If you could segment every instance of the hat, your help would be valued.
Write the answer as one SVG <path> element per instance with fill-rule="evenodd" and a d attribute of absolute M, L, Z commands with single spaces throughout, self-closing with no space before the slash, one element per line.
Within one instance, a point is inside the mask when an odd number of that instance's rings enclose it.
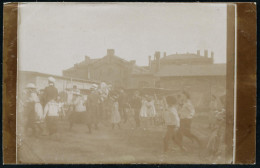
<path fill-rule="evenodd" d="M 98 85 L 94 84 L 93 83 L 90 89 L 92 90 L 96 90 L 98 87 Z"/>
<path fill-rule="evenodd" d="M 26 86 L 26 88 L 30 89 L 29 88 L 33 89 L 37 89 L 36 88 L 35 84 L 31 83 L 28 83 Z"/>
<path fill-rule="evenodd" d="M 48 81 L 54 83 L 55 81 L 56 80 L 52 77 L 50 77 L 49 76 Z"/>

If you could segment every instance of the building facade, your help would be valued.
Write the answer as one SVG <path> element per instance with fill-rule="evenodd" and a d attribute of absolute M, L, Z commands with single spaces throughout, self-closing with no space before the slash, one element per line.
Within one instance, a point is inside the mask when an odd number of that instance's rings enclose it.
<path fill-rule="evenodd" d="M 106 55 L 99 59 L 90 59 L 88 56 L 83 62 L 76 64 L 71 68 L 63 71 L 63 75 L 66 77 L 76 77 L 88 80 L 97 80 L 97 81 L 109 83 L 116 87 L 133 88 L 154 87 L 178 90 L 186 90 L 191 94 L 191 98 L 197 109 L 198 108 L 208 108 L 211 97 L 213 95 L 219 96 L 225 93 L 226 85 L 226 64 L 214 64 L 214 54 L 212 51 L 209 57 L 207 49 L 204 52 L 204 56 L 201 55 L 199 49 L 196 53 L 174 54 L 168 55 L 164 52 L 162 58 L 159 52 L 155 52 L 154 57 L 148 56 L 148 66 L 137 66 L 134 61 L 127 61 L 115 55 L 115 51 L 112 49 L 108 49 Z"/>
<path fill-rule="evenodd" d="M 148 71 L 147 69 L 140 67 L 135 64 L 135 61 L 127 61 L 115 55 L 115 51 L 112 49 L 107 49 L 107 54 L 103 57 L 99 59 L 90 59 L 89 57 L 85 57 L 85 61 L 82 62 L 74 65 L 74 67 L 68 69 L 63 71 L 63 76 L 68 77 L 76 77 L 87 80 L 95 80 L 108 83 L 109 84 L 111 84 L 115 87 L 122 87 L 126 88 L 131 87 L 131 84 L 129 84 L 129 79 L 132 73 L 147 73 Z"/>

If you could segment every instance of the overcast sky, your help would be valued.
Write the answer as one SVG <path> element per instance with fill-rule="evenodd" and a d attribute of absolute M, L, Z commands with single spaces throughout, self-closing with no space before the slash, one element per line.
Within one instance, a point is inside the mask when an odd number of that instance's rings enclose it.
<path fill-rule="evenodd" d="M 165 52 L 168 54 L 192 52 L 195 53 L 199 49 L 202 55 L 204 54 L 204 49 L 208 49 L 209 53 L 214 50 L 215 56 L 215 63 L 226 63 L 226 4 L 207 4 L 191 3 L 187 4 L 161 3 L 108 3 L 104 4 L 92 3 L 25 3 L 20 5 L 19 12 L 19 30 L 18 34 L 19 42 L 19 69 L 61 75 L 63 70 L 72 66 L 76 63 L 82 61 L 87 54 L 92 58 L 99 58 L 106 55 L 106 50 L 110 48 L 115 49 L 116 55 L 127 60 L 136 60 L 137 65 L 148 65 L 148 55 L 153 55 L 155 51 Z"/>

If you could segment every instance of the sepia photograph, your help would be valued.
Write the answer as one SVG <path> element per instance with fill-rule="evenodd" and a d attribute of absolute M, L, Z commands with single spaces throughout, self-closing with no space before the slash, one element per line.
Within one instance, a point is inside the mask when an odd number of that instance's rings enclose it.
<path fill-rule="evenodd" d="M 233 162 L 233 145 L 234 111 L 229 110 L 233 108 L 234 96 L 226 96 L 228 91 L 232 93 L 232 87 L 227 87 L 229 82 L 234 79 L 235 53 L 227 51 L 235 45 L 234 37 L 229 37 L 228 32 L 234 32 L 236 27 L 228 26 L 233 20 L 229 21 L 229 15 L 235 16 L 234 10 L 228 11 L 228 3 L 49 3 L 18 3 L 17 39 L 18 43 L 17 70 L 16 134 L 17 150 L 17 163 L 22 164 L 229 164 Z M 229 66 L 227 60 L 233 60 Z M 233 107 L 226 110 L 228 105 Z"/>

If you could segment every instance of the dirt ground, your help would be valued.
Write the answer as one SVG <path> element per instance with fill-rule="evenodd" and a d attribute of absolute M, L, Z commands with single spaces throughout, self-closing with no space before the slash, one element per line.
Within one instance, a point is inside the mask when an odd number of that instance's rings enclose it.
<path fill-rule="evenodd" d="M 22 137 L 21 145 L 18 149 L 18 161 L 21 163 L 47 163 L 68 164 L 73 163 L 84 164 L 97 164 L 104 163 L 108 164 L 113 163 L 159 163 L 169 163 L 174 164 L 189 163 L 193 164 L 214 163 L 224 163 L 223 157 L 218 158 L 218 162 L 201 155 L 204 150 L 202 146 L 200 149 L 195 142 L 193 143 L 188 139 L 184 138 L 184 143 L 188 151 L 186 152 L 180 150 L 177 145 L 171 142 L 169 146 L 170 148 L 169 152 L 163 154 L 163 138 L 166 130 L 165 126 L 150 126 L 146 129 L 142 128 L 135 128 L 134 120 L 130 120 L 125 124 L 121 124 L 121 129 L 117 128 L 113 129 L 109 123 L 105 122 L 101 123 L 98 130 L 93 130 L 92 134 L 88 134 L 88 128 L 82 124 L 75 125 L 72 130 L 69 130 L 69 125 L 66 120 L 59 123 L 59 133 L 58 137 L 41 136 L 39 137 Z M 193 121 L 192 128 L 192 132 L 198 136 L 205 148 L 210 132 L 208 128 L 208 122 L 207 118 L 197 116 Z"/>

